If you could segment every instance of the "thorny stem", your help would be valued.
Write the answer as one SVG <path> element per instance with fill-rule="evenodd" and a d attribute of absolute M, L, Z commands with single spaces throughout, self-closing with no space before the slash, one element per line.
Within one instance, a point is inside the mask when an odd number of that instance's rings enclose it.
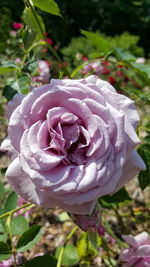
<path fill-rule="evenodd" d="M 43 37 L 43 38 L 46 42 L 47 46 L 53 55 L 56 59 L 62 66 L 63 69 L 66 74 L 70 77 L 70 73 L 69 73 L 67 68 L 64 65 L 61 59 L 54 49 L 53 48 L 47 41 L 47 39 L 44 33 L 43 29 L 36 13 L 34 8 L 30 2 L 30 0 L 24 0 L 25 4 L 29 7 L 38 25 L 41 33 Z"/>
<path fill-rule="evenodd" d="M 13 240 L 11 229 L 10 225 L 11 223 L 11 219 L 13 214 L 11 213 L 10 213 L 7 219 L 6 223 L 9 235 L 11 246 L 11 250 L 13 254 L 14 260 L 14 267 L 17 267 L 16 258 L 16 250 L 14 245 Z"/>
<path fill-rule="evenodd" d="M 79 227 L 77 226 L 75 226 L 70 233 L 66 238 L 65 242 L 63 246 L 60 251 L 57 263 L 57 266 L 55 267 L 61 267 L 62 259 L 64 252 L 65 247 L 67 243 L 71 238 L 76 231 L 77 231 Z"/>
<path fill-rule="evenodd" d="M 2 219 L 3 218 L 11 215 L 11 216 L 16 212 L 24 208 L 27 208 L 28 206 L 28 210 L 29 209 L 35 206 L 34 204 L 27 203 L 23 205 L 22 206 L 7 212 L 1 215 L 0 214 L 0 219 Z"/>
<path fill-rule="evenodd" d="M 21 213 L 25 213 L 28 210 L 35 206 L 34 204 L 27 203 L 23 205 L 22 206 L 7 212 L 1 215 L 0 214 L 0 219 L 7 217 L 8 217 L 6 221 L 6 225 L 8 230 L 11 246 L 11 253 L 13 254 L 14 260 L 14 267 L 17 267 L 16 258 L 16 250 L 13 242 L 13 238 L 10 225 L 11 223 L 11 219 L 13 215 L 13 214 L 22 209 L 26 209 Z"/>
<path fill-rule="evenodd" d="M 61 264 L 64 251 L 65 247 L 63 246 L 60 251 L 59 256 L 57 263 L 57 266 L 55 267 L 61 267 Z"/>

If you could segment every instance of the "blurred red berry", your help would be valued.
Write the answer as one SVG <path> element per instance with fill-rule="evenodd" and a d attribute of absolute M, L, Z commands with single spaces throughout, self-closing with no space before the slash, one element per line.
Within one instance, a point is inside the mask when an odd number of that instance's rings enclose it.
<path fill-rule="evenodd" d="M 64 66 L 67 66 L 68 64 L 67 60 L 66 62 L 65 60 L 63 63 Z"/>
<path fill-rule="evenodd" d="M 13 24 L 13 28 L 16 30 L 18 30 L 22 28 L 23 26 L 23 24 L 18 22 L 14 22 Z"/>
<path fill-rule="evenodd" d="M 116 75 L 119 77 L 123 77 L 124 75 L 124 74 L 121 70 L 117 70 L 119 71 L 116 71 Z"/>
<path fill-rule="evenodd" d="M 83 56 L 82 59 L 83 61 L 87 61 L 89 59 L 85 56 Z"/>
<path fill-rule="evenodd" d="M 103 65 L 109 66 L 110 64 L 110 62 L 109 62 L 105 60 L 101 62 Z"/>
<path fill-rule="evenodd" d="M 114 77 L 110 76 L 109 75 L 108 80 L 110 83 L 110 84 L 114 85 L 116 83 L 116 79 Z"/>
<path fill-rule="evenodd" d="M 119 64 L 118 65 L 117 67 L 119 68 L 123 68 L 123 65 Z"/>
<path fill-rule="evenodd" d="M 110 73 L 110 70 L 108 68 L 104 67 L 102 71 L 102 74 L 106 75 Z"/>
<path fill-rule="evenodd" d="M 53 40 L 49 38 L 46 38 L 48 44 L 53 45 Z"/>

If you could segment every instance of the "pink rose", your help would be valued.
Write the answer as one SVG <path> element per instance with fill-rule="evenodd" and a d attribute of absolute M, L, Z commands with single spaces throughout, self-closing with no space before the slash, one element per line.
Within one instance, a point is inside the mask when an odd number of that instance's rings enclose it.
<path fill-rule="evenodd" d="M 35 76 L 33 77 L 33 81 L 41 82 L 43 84 L 49 83 L 50 77 L 50 70 L 48 62 L 47 62 L 44 60 L 39 60 L 38 64 L 38 68 L 39 76 Z"/>
<path fill-rule="evenodd" d="M 24 213 L 22 213 L 26 210 L 24 209 L 20 209 L 20 210 L 16 212 L 14 216 L 22 215 L 23 216 L 27 219 L 29 219 L 31 213 L 32 214 L 34 212 L 34 208 L 33 208 L 29 210 Z M 26 203 L 26 201 L 21 197 L 19 197 L 18 201 L 18 205 L 16 206 L 20 207 Z"/>
<path fill-rule="evenodd" d="M 92 62 L 84 66 L 82 70 L 81 71 L 82 74 L 87 74 L 87 73 L 92 71 L 92 73 L 96 74 L 94 75 L 99 75 L 103 73 L 103 71 L 104 67 L 102 66 L 100 61 L 94 61 L 96 62 Z"/>
<path fill-rule="evenodd" d="M 0 267 L 9 267 L 13 266 L 14 260 L 13 261 L 13 256 L 11 256 L 8 260 L 4 260 L 0 262 Z"/>
<path fill-rule="evenodd" d="M 50 84 L 36 88 L 28 96 L 16 95 L 12 101 L 8 104 L 8 113 L 10 117 L 8 131 L 9 135 L 7 139 L 2 145 L 1 150 L 9 151 L 13 159 L 6 173 L 8 179 L 18 193 L 26 200 L 48 208 L 58 206 L 72 213 L 84 215 L 91 213 L 98 198 L 101 196 L 114 193 L 118 190 L 132 178 L 141 170 L 145 169 L 145 165 L 134 148 L 140 143 L 135 131 L 139 118 L 133 101 L 125 96 L 118 94 L 112 86 L 107 82 L 97 78 L 96 76 L 89 76 L 88 78 L 77 80 L 71 80 L 67 79 L 61 80 L 52 79 Z"/>
<path fill-rule="evenodd" d="M 129 235 L 130 236 L 124 235 L 123 234 L 123 238 L 130 246 L 130 248 L 125 248 L 122 252 L 120 258 L 120 260 L 126 262 L 123 266 L 124 267 L 133 267 L 131 266 L 140 267 L 149 267 L 150 265 L 150 237 L 147 232 L 143 232 L 135 236 Z"/>

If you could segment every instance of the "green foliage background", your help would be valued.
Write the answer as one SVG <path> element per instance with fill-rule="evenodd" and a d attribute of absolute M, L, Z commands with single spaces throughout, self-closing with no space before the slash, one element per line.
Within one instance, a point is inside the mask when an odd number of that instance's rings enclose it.
<path fill-rule="evenodd" d="M 59 0 L 55 1 L 59 4 L 62 16 L 66 19 L 62 19 L 61 17 L 52 16 L 41 11 L 44 20 L 46 25 L 47 30 L 51 35 L 55 42 L 60 42 L 63 47 L 67 45 L 70 41 L 72 37 L 76 37 L 80 35 L 80 29 L 91 31 L 99 30 L 109 36 L 119 35 L 123 32 L 129 32 L 135 35 L 139 35 L 140 37 L 139 45 L 145 49 L 145 55 L 147 56 L 150 51 L 150 37 L 149 33 L 150 25 L 150 0 L 128 0 L 124 1 L 120 0 L 84 0 L 80 1 L 72 0 Z M 0 8 L 5 6 L 11 10 L 13 20 L 17 22 L 20 18 L 24 7 L 23 1 L 19 0 L 1 0 L 0 4 Z"/>

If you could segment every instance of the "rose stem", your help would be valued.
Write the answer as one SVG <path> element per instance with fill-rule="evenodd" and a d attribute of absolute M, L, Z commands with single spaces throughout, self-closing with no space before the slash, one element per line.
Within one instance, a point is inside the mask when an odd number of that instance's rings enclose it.
<path fill-rule="evenodd" d="M 77 231 L 79 227 L 77 226 L 75 226 L 70 233 L 66 238 L 65 242 L 63 246 L 60 251 L 58 259 L 57 266 L 55 267 L 61 267 L 61 264 L 64 251 L 65 247 L 67 243 L 71 238 L 76 231 Z"/>
<path fill-rule="evenodd" d="M 64 65 L 61 59 L 54 49 L 53 48 L 48 42 L 47 44 L 47 39 L 45 35 L 40 22 L 35 11 L 33 6 L 32 5 L 29 0 L 24 0 L 26 6 L 27 5 L 29 7 L 38 25 L 44 40 L 46 41 L 46 44 L 49 49 L 54 56 L 58 62 L 62 64 L 62 67 L 64 71 L 69 77 L 70 79 L 70 73 L 69 73 L 67 68 Z"/>

